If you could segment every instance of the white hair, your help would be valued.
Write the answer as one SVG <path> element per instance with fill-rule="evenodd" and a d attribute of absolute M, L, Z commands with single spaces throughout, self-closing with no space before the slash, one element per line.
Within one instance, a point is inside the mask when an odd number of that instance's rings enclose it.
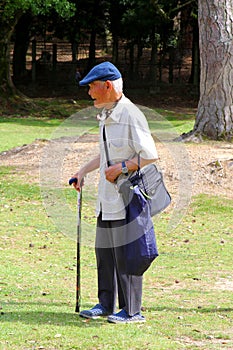
<path fill-rule="evenodd" d="M 120 93 L 122 93 L 123 89 L 123 80 L 124 79 L 120 78 L 119 79 L 112 81 L 111 82 L 115 91 L 115 92 Z"/>

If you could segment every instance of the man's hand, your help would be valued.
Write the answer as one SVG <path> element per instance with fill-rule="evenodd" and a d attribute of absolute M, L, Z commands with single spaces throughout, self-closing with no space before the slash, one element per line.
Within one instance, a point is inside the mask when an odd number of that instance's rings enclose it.
<path fill-rule="evenodd" d="M 105 174 L 106 178 L 109 182 L 114 183 L 115 181 L 122 172 L 122 167 L 121 163 L 116 163 L 118 164 L 112 165 L 105 170 Z"/>
<path fill-rule="evenodd" d="M 118 163 L 108 167 L 105 171 L 105 175 L 107 180 L 112 183 L 114 183 L 118 177 L 118 176 L 122 174 L 122 163 Z M 129 172 L 136 171 L 138 168 L 138 156 L 136 156 L 136 157 L 130 160 L 126 160 L 125 162 Z M 141 168 L 148 164 L 152 163 L 157 159 L 145 159 L 141 157 L 140 160 L 140 166 Z"/>
<path fill-rule="evenodd" d="M 80 192 L 81 188 L 84 184 L 84 177 L 83 177 L 78 173 L 77 173 L 71 178 L 73 179 L 77 179 L 76 183 L 74 180 L 72 183 L 74 188 L 79 192 Z"/>

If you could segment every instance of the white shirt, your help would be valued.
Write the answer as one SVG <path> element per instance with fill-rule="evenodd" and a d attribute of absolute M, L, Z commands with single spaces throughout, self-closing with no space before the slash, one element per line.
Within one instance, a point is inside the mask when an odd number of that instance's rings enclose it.
<path fill-rule="evenodd" d="M 158 157 L 154 141 L 151 135 L 147 121 L 143 113 L 127 98 L 123 95 L 121 99 L 113 109 L 109 117 L 107 117 L 105 108 L 102 112 L 100 123 L 100 179 L 98 189 L 98 197 L 96 209 L 96 215 L 98 216 L 101 211 L 102 213 L 102 220 L 119 220 L 125 218 L 125 206 L 121 194 L 118 192 L 116 184 L 111 183 L 105 179 L 105 170 L 107 166 L 106 158 L 103 139 L 103 127 L 105 124 L 105 130 L 109 157 L 111 164 L 115 164 L 124 161 L 132 159 L 138 154 L 145 159 L 154 159 Z M 120 175 L 121 177 L 126 175 Z"/>

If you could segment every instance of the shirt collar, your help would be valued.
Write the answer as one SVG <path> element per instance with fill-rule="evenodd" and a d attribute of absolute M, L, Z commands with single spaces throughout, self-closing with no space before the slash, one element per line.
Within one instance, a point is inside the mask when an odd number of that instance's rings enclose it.
<path fill-rule="evenodd" d="M 127 99 L 124 95 L 123 93 L 119 101 L 117 101 L 111 109 L 108 109 L 104 108 L 101 113 L 97 116 L 97 119 L 101 121 L 106 121 L 104 120 L 110 119 L 116 122 L 119 122 L 120 116 L 119 109 L 121 109 L 123 104 L 125 104 Z"/>

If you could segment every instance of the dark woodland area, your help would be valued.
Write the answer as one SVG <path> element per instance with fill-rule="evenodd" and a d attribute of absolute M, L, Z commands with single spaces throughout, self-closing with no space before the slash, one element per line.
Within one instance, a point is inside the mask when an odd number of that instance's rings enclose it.
<path fill-rule="evenodd" d="M 34 15 L 29 11 L 23 14 L 20 18 L 11 37 L 11 68 L 14 85 L 22 92 L 30 97 L 46 97 L 65 96 L 83 98 L 86 94 L 86 90 L 79 88 L 75 76 L 77 68 L 82 77 L 95 64 L 108 60 L 116 64 L 122 73 L 125 85 L 125 91 L 129 91 L 138 98 L 156 101 L 173 99 L 173 95 L 181 100 L 192 101 L 196 107 L 198 96 L 198 80 L 199 62 L 195 60 L 193 47 L 198 47 L 198 39 L 195 34 L 197 30 L 197 19 L 194 15 L 197 6 L 195 2 L 178 6 L 178 2 L 174 1 L 158 4 L 141 0 L 137 2 L 121 1 L 95 1 L 84 2 L 78 1 L 75 8 L 75 15 L 69 19 L 63 20 L 57 15 Z"/>

